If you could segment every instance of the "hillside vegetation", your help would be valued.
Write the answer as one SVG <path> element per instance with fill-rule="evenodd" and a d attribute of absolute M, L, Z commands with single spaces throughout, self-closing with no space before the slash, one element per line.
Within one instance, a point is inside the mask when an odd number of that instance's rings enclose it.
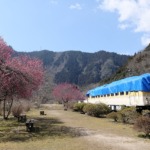
<path fill-rule="evenodd" d="M 126 63 L 129 57 L 125 55 L 121 55 L 114 53 L 104 51 L 100 51 L 95 53 L 88 53 L 77 51 L 56 52 L 49 51 L 47 50 L 42 50 L 44 51 L 40 51 L 25 53 L 17 53 L 20 54 L 24 54 L 29 55 L 32 57 L 36 57 L 40 58 L 43 62 L 48 74 L 53 78 L 54 83 L 58 83 L 67 82 L 76 84 L 80 86 L 83 86 L 88 85 L 92 83 L 97 83 L 104 79 L 108 78 L 109 77 L 113 74 L 122 66 Z"/>
<path fill-rule="evenodd" d="M 127 63 L 123 66 L 112 76 L 108 79 L 105 80 L 100 84 L 107 83 L 117 80 L 127 77 L 139 75 L 146 73 L 150 73 L 150 60 L 149 62 L 150 56 L 150 43 L 145 49 L 139 52 L 134 54 L 134 56 L 130 57 L 130 58 Z"/>
<path fill-rule="evenodd" d="M 46 70 L 45 79 L 45 84 L 41 88 L 37 94 L 36 92 L 36 99 L 38 99 L 44 103 L 53 99 L 51 92 L 54 86 L 57 84 L 65 82 L 73 83 L 83 88 L 82 89 L 86 94 L 86 91 L 100 85 L 104 84 L 127 77 L 132 76 L 139 75 L 150 72 L 150 60 L 149 62 L 150 54 L 150 45 L 148 45 L 144 50 L 137 53 L 133 56 L 121 55 L 104 51 L 100 51 L 95 53 L 86 53 L 78 51 L 55 52 L 46 50 L 30 52 L 28 53 L 18 53 L 17 51 L 15 55 L 22 55 L 20 54 L 30 55 L 31 57 L 35 57 L 40 58 L 43 62 L 44 66 Z"/>

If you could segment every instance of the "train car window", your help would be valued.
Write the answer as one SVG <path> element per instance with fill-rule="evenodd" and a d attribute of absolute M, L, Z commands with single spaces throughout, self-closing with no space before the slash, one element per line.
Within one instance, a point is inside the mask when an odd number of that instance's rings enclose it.
<path fill-rule="evenodd" d="M 111 92 L 111 96 L 114 96 L 113 92 L 112 94 Z"/>
<path fill-rule="evenodd" d="M 124 92 L 120 92 L 120 95 L 124 95 Z"/>
<path fill-rule="evenodd" d="M 128 95 L 128 92 L 126 92 L 126 95 Z"/>
<path fill-rule="evenodd" d="M 106 95 L 103 96 L 106 97 Z"/>
<path fill-rule="evenodd" d="M 108 98 L 110 95 L 111 94 L 107 94 Z"/>
<path fill-rule="evenodd" d="M 116 96 L 118 96 L 118 93 L 115 93 Z"/>

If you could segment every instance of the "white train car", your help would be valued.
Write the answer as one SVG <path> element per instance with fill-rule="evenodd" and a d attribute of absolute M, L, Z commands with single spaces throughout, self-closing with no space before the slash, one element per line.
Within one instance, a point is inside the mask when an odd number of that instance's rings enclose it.
<path fill-rule="evenodd" d="M 121 80 L 115 81 L 109 84 L 104 85 L 93 89 L 87 92 L 86 97 L 87 95 L 87 100 L 83 102 L 90 103 L 95 103 L 93 104 L 100 103 L 104 103 L 111 107 L 112 110 L 120 110 L 122 105 L 129 106 L 136 106 L 138 110 L 145 109 L 150 109 L 150 75 L 149 73 L 138 76 L 134 76 L 126 78 Z"/>

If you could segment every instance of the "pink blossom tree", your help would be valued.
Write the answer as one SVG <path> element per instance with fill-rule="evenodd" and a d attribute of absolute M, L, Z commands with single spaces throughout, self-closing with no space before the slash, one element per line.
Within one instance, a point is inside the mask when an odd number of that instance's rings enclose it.
<path fill-rule="evenodd" d="M 0 38 L 0 101 L 3 101 L 3 118 L 6 119 L 7 119 L 10 113 L 11 108 L 13 103 L 14 97 L 21 98 L 30 98 L 32 95 L 33 91 L 37 90 L 40 85 L 41 85 L 43 78 L 44 71 L 43 70 L 43 66 L 41 61 L 37 59 L 32 59 L 26 56 L 16 57 L 11 57 L 13 50 L 6 44 L 2 38 Z M 9 106 L 7 115 L 5 114 L 6 108 L 6 102 L 10 104 Z"/>
<path fill-rule="evenodd" d="M 64 83 L 60 84 L 55 87 L 54 86 L 53 92 L 52 92 L 55 99 L 56 100 L 63 104 L 64 106 L 64 110 L 67 110 L 68 108 L 68 102 L 71 101 L 75 101 L 84 100 L 84 96 L 83 94 L 76 85 L 74 85 L 67 83 Z"/>
<path fill-rule="evenodd" d="M 4 40 L 0 37 L 0 64 L 5 61 L 9 59 L 11 56 L 13 52 L 13 50 L 6 44 Z"/>

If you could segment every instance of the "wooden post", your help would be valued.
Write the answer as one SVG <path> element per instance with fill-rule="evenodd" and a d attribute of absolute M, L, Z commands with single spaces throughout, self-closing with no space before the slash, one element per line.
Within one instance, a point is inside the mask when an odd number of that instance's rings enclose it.
<path fill-rule="evenodd" d="M 44 111 L 40 111 L 40 115 L 44 115 Z"/>

